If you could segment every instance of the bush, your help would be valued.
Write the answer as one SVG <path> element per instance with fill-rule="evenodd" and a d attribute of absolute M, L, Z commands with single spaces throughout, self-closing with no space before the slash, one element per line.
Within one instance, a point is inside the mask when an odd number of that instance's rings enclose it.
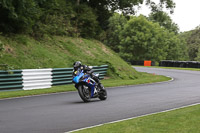
<path fill-rule="evenodd" d="M 2 32 L 9 33 L 28 33 L 32 32 L 32 27 L 36 22 L 38 20 L 41 13 L 41 11 L 38 6 L 36 1 L 34 0 L 28 0 L 30 1 L 22 0 L 24 1 L 18 0 L 0 0 L 0 29 Z"/>
<path fill-rule="evenodd" d="M 37 22 L 34 26 L 34 32 L 32 35 L 36 37 L 43 37 L 44 34 L 57 35 L 69 35 L 73 36 L 74 34 L 75 29 L 72 26 L 70 21 L 75 15 L 74 10 L 73 12 L 72 4 L 68 2 L 68 3 L 64 0 L 58 0 L 60 1 L 55 0 L 51 0 L 51 2 L 47 1 L 44 2 L 39 4 L 41 9 L 43 12 L 41 16 L 40 17 L 40 21 Z"/>
<path fill-rule="evenodd" d="M 75 19 L 74 24 L 77 29 L 77 36 L 81 35 L 79 36 L 87 38 L 89 37 L 92 38 L 96 36 L 98 31 L 100 28 L 98 24 L 96 15 L 94 14 L 93 9 L 89 7 L 86 5 L 83 4 L 81 5 L 76 6 L 76 15 Z"/>

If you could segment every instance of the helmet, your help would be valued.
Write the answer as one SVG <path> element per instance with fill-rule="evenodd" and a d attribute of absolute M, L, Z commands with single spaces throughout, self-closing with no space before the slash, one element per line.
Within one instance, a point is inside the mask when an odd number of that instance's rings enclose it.
<path fill-rule="evenodd" d="M 76 69 L 80 67 L 81 66 L 81 62 L 80 61 L 76 61 L 75 63 L 74 61 L 73 67 L 74 65 L 74 69 Z"/>

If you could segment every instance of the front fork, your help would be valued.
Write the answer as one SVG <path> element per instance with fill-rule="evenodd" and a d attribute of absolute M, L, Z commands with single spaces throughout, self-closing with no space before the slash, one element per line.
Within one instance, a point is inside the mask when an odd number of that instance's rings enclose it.
<path fill-rule="evenodd" d="M 75 87 L 78 91 L 78 86 L 80 85 L 84 86 L 82 85 L 86 84 L 88 84 L 86 85 L 90 87 L 87 89 L 91 88 L 89 89 L 91 90 L 87 90 L 91 92 L 90 95 L 91 93 L 91 98 L 99 97 L 98 96 L 100 90 L 97 83 L 92 79 L 91 78 L 88 80 L 91 80 L 90 83 L 86 82 L 85 82 L 81 84 L 75 84 Z M 93 82 L 91 82 L 91 81 L 92 81 Z M 85 89 L 85 88 L 84 87 L 84 89 Z"/>

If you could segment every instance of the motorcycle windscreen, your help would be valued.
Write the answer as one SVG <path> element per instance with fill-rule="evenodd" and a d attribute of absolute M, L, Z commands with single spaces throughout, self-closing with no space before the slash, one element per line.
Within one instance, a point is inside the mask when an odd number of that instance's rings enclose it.
<path fill-rule="evenodd" d="M 80 75 L 75 76 L 73 79 L 73 80 L 75 83 L 79 83 L 80 78 L 84 75 L 84 73 L 80 73 Z"/>

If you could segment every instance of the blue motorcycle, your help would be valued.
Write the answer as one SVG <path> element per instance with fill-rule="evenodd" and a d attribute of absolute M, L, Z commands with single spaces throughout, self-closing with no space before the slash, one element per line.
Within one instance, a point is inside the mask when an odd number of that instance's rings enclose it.
<path fill-rule="evenodd" d="M 73 82 L 75 83 L 75 86 L 78 91 L 79 94 L 81 98 L 84 102 L 88 102 L 93 98 L 99 98 L 101 100 L 106 100 L 107 98 L 107 91 L 105 89 L 101 89 L 95 81 L 96 80 L 92 79 L 90 75 L 88 74 L 83 73 L 83 70 L 77 70 L 73 78 Z M 99 74 L 94 75 L 97 76 L 99 79 Z"/>

